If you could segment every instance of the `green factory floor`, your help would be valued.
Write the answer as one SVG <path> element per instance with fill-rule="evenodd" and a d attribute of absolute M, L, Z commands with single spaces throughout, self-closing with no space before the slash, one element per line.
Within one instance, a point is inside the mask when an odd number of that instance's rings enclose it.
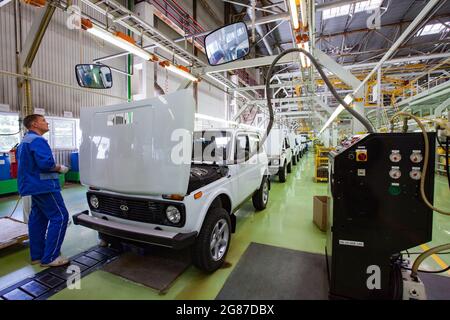
<path fill-rule="evenodd" d="M 293 172 L 288 176 L 288 181 L 284 184 L 273 181 L 268 206 L 265 211 L 255 212 L 250 200 L 237 212 L 237 231 L 233 236 L 227 259 L 231 266 L 217 271 L 209 276 L 191 266 L 177 279 L 167 293 L 162 295 L 152 289 L 103 271 L 96 271 L 81 279 L 81 290 L 72 290 L 66 289 L 53 296 L 51 299 L 214 299 L 250 243 L 255 242 L 292 249 L 317 253 L 324 253 L 325 234 L 318 230 L 312 223 L 313 195 L 327 195 L 327 183 L 313 183 L 314 169 L 314 157 L 312 151 L 293 168 Z M 27 245 L 20 245 L 0 251 L 0 290 L 41 269 L 40 267 L 30 266 Z M 97 241 L 96 233 L 89 229 L 71 224 L 68 229 L 62 252 L 68 256 L 72 256 L 94 246 Z M 87 208 L 85 197 L 85 188 L 77 184 L 64 187 L 63 196 L 70 214 L 79 212 Z M 449 242 L 450 236 L 450 218 L 434 213 L 433 241 L 425 245 L 429 247 Z M 443 176 L 436 176 L 435 197 L 435 205 L 450 211 L 450 199 L 447 184 Z M 423 269 L 436 270 L 450 263 L 450 255 L 439 255 L 428 259 L 423 265 Z M 0 198 L 0 217 L 5 216 L 13 210 L 18 196 Z M 424 246 L 411 249 L 411 253 L 424 251 Z M 21 214 L 20 204 L 15 215 L 20 220 Z"/>

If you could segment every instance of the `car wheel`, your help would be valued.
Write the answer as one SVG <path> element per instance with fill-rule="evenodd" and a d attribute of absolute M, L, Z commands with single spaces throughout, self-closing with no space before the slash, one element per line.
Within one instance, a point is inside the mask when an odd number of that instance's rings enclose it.
<path fill-rule="evenodd" d="M 253 205 L 256 210 L 264 210 L 266 207 L 268 202 L 269 196 L 269 184 L 268 177 L 264 175 L 260 188 L 253 194 L 252 199 Z"/>
<path fill-rule="evenodd" d="M 231 238 L 231 221 L 228 212 L 222 208 L 212 208 L 208 213 L 204 221 L 200 232 L 193 247 L 193 252 L 192 257 L 194 265 L 202 271 L 210 273 L 218 269 L 223 265 L 229 246 Z"/>
<path fill-rule="evenodd" d="M 290 173 L 292 172 L 292 160 L 287 166 L 287 172 Z"/>
<path fill-rule="evenodd" d="M 295 165 L 297 164 L 297 155 L 296 155 L 292 157 L 292 164 Z"/>
<path fill-rule="evenodd" d="M 299 153 L 297 156 L 297 162 L 299 162 L 301 157 L 301 156 Z"/>
<path fill-rule="evenodd" d="M 284 182 L 283 183 L 286 181 L 287 173 L 287 168 L 286 163 L 285 163 L 282 168 L 281 166 L 279 169 L 279 174 L 278 172 L 280 182 Z"/>

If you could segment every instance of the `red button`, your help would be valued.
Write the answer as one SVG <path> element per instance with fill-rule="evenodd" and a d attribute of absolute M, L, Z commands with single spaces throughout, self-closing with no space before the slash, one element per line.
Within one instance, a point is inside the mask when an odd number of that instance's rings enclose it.
<path fill-rule="evenodd" d="M 362 153 L 358 154 L 358 160 L 361 161 L 365 161 L 367 159 L 367 155 L 365 153 Z"/>

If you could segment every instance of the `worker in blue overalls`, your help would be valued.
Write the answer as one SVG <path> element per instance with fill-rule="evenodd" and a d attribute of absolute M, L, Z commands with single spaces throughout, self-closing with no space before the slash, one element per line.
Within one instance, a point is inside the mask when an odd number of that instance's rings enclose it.
<path fill-rule="evenodd" d="M 25 117 L 23 123 L 28 130 L 18 148 L 18 188 L 21 196 L 31 195 L 32 205 L 28 224 L 30 244 L 31 264 L 40 264 L 44 267 L 55 267 L 68 264 L 69 260 L 61 255 L 60 251 L 66 232 L 68 221 L 68 213 L 62 197 L 58 173 L 65 173 L 69 170 L 65 165 L 56 164 L 49 145 L 46 139 L 41 136 L 49 131 L 48 124 L 42 115 L 33 114 Z"/>

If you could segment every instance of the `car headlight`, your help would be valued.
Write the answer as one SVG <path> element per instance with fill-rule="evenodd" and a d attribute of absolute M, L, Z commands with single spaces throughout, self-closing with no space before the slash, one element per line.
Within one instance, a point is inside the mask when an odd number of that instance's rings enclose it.
<path fill-rule="evenodd" d="M 97 209 L 99 206 L 99 202 L 98 198 L 94 195 L 91 195 L 90 198 L 90 203 L 93 208 Z"/>
<path fill-rule="evenodd" d="M 179 210 L 175 206 L 171 206 L 171 205 L 166 208 L 166 214 L 167 218 L 171 223 L 176 224 L 180 222 L 181 218 L 181 214 Z"/>
<path fill-rule="evenodd" d="M 278 166 L 279 165 L 279 161 L 280 160 L 276 159 L 272 161 L 272 163 L 274 166 Z"/>

